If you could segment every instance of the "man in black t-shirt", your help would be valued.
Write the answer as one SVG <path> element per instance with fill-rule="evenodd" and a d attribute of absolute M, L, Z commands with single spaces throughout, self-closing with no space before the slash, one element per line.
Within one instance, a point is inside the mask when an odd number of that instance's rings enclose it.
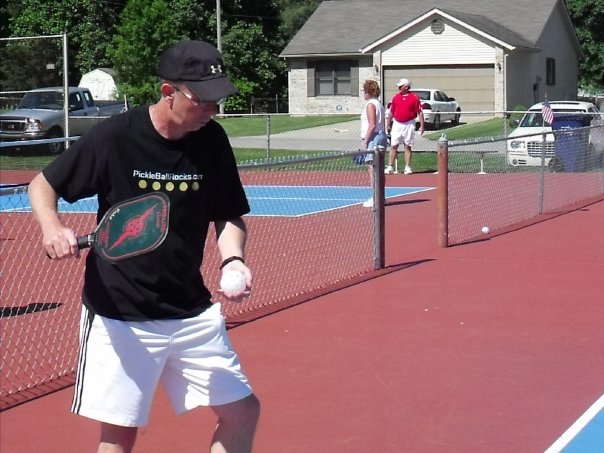
<path fill-rule="evenodd" d="M 59 196 L 70 202 L 96 195 L 99 203 L 98 220 L 115 203 L 156 191 L 164 192 L 171 200 L 168 235 L 162 244 L 150 253 L 111 263 L 104 260 L 92 250 L 87 254 L 83 295 L 80 356 L 72 412 L 101 421 L 100 451 L 132 451 L 138 427 L 146 425 L 154 392 L 159 381 L 165 387 L 176 412 L 181 413 L 199 406 L 210 406 L 219 417 L 212 447 L 224 451 L 250 451 L 259 414 L 259 402 L 255 397 L 228 338 L 219 303 L 213 303 L 200 271 L 209 224 L 214 222 L 223 271 L 236 270 L 244 274 L 246 290 L 233 293 L 219 291 L 227 300 L 238 301 L 250 294 L 253 276 L 244 261 L 246 229 L 242 216 L 250 210 L 237 170 L 231 146 L 222 127 L 212 119 L 220 99 L 237 92 L 226 76 L 221 54 L 212 45 L 201 41 L 180 41 L 169 48 L 159 57 L 158 74 L 161 79 L 161 99 L 154 105 L 136 108 L 100 123 L 43 170 L 30 184 L 29 195 L 34 214 L 41 226 L 44 250 L 51 259 L 59 260 L 79 256 L 76 236 L 68 225 L 64 225 L 56 211 Z"/>

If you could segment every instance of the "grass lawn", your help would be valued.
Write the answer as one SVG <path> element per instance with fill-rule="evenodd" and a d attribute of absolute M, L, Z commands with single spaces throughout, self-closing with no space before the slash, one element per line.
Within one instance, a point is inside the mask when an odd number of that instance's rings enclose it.
<path fill-rule="evenodd" d="M 49 155 L 40 149 L 29 146 L 23 146 L 19 149 L 11 148 L 0 148 L 0 170 L 37 170 L 41 169 L 54 159 L 54 155 Z M 271 115 L 270 130 L 271 134 L 294 130 L 314 127 L 356 120 L 357 115 L 319 116 L 305 116 Z M 218 122 L 223 126 L 230 137 L 249 136 L 262 136 L 267 134 L 267 123 L 266 116 L 240 117 L 236 116 L 228 117 L 219 118 Z M 236 149 L 236 157 L 238 162 L 254 160 L 260 160 L 265 158 L 265 151 L 261 149 Z M 279 158 L 291 156 L 293 151 L 283 150 L 271 150 L 271 156 Z M 310 150 L 307 154 L 315 154 Z"/>
<path fill-rule="evenodd" d="M 51 155 L 44 151 L 32 146 L 23 146 L 19 149 L 13 148 L 0 148 L 0 170 L 40 170 L 53 160 L 55 159 L 56 155 Z"/>
<path fill-rule="evenodd" d="M 18 151 L 13 148 L 6 148 L 0 149 L 0 169 L 5 170 L 17 169 L 22 170 L 40 170 L 55 158 L 41 149 L 26 146 L 22 146 Z M 463 125 L 454 128 L 441 130 L 425 134 L 426 139 L 438 140 L 444 132 L 450 140 L 460 140 L 504 135 L 504 127 L 502 118 L 496 118 L 481 122 Z M 270 121 L 270 133 L 277 133 L 356 120 L 357 115 L 319 116 L 304 116 L 272 115 Z M 217 119 L 231 137 L 246 136 L 262 136 L 267 134 L 267 116 L 239 117 L 234 116 Z M 436 171 L 436 153 L 414 153 L 413 160 L 413 167 L 415 172 L 425 172 Z M 239 148 L 235 150 L 237 163 L 255 161 L 262 161 L 267 157 L 264 149 L 250 148 Z M 271 158 L 287 158 L 301 153 L 280 149 L 271 149 Z M 488 156 L 489 166 L 501 168 L 500 156 Z M 476 164 L 473 158 L 467 161 L 468 171 L 472 171 Z M 317 149 L 317 151 L 305 151 L 305 155 L 321 154 L 325 152 Z"/>
<path fill-rule="evenodd" d="M 423 136 L 431 140 L 437 140 L 442 136 L 443 132 L 449 140 L 465 140 L 476 139 L 482 137 L 503 137 L 505 133 L 504 119 L 500 118 L 491 118 L 483 121 L 466 124 L 448 129 L 444 129 L 430 133 L 425 133 Z"/>
<path fill-rule="evenodd" d="M 279 115 L 270 115 L 270 133 L 273 134 L 290 131 L 356 120 L 358 116 L 349 115 L 327 116 L 301 116 Z M 224 128 L 227 133 L 230 137 L 253 136 L 263 136 L 267 134 L 268 125 L 266 116 L 255 116 L 251 117 L 227 117 L 218 119 L 218 121 Z"/>

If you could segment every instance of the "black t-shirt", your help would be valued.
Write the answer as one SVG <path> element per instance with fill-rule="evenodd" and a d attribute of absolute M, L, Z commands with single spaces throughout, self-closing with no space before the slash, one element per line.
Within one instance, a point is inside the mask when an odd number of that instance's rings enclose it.
<path fill-rule="evenodd" d="M 167 140 L 156 131 L 150 119 L 148 107 L 140 107 L 106 120 L 92 129 L 42 171 L 44 176 L 59 195 L 70 202 L 97 194 L 99 202 L 97 222 L 112 205 L 123 200 L 155 191 L 165 192 L 170 199 L 169 233 L 159 248 L 149 253 L 110 264 L 90 250 L 86 262 L 83 302 L 92 312 L 111 318 L 133 321 L 172 318 L 184 318 L 197 315 L 211 305 L 210 293 L 204 284 L 200 271 L 209 222 L 236 219 L 250 210 L 237 170 L 231 146 L 222 127 L 214 121 L 178 140 Z"/>

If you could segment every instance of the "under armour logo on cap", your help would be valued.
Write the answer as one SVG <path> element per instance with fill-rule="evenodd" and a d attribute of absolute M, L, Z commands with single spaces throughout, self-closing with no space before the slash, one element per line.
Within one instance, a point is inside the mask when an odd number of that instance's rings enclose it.
<path fill-rule="evenodd" d="M 228 80 L 221 54 L 213 45 L 203 41 L 185 40 L 174 44 L 162 53 L 159 61 L 157 74 L 163 79 L 174 82 L 182 82 L 201 100 L 214 101 L 228 96 L 237 93 L 235 86 Z"/>

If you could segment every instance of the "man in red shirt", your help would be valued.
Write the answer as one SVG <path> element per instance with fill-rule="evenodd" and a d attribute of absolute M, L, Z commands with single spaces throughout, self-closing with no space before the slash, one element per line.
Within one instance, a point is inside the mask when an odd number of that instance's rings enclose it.
<path fill-rule="evenodd" d="M 420 100 L 415 94 L 410 92 L 411 82 L 407 79 L 401 79 L 396 83 L 399 91 L 392 99 L 390 110 L 390 114 L 387 115 L 387 125 L 386 129 L 390 132 L 391 138 L 391 149 L 389 155 L 389 161 L 384 173 L 391 174 L 394 172 L 394 165 L 399 146 L 402 142 L 405 148 L 405 163 L 404 174 L 412 174 L 411 166 L 412 148 L 415 138 L 415 125 L 416 119 L 419 114 L 420 126 L 419 131 L 422 135 L 424 131 L 424 120 Z"/>

